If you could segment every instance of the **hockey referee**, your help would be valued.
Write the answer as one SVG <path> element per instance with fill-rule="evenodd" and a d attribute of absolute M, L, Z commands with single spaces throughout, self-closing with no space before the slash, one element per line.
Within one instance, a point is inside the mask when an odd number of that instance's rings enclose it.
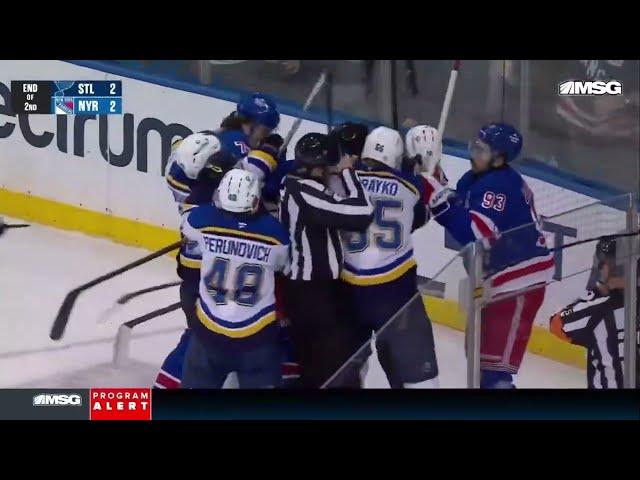
<path fill-rule="evenodd" d="M 303 136 L 295 146 L 295 169 L 286 176 L 281 194 L 280 219 L 291 237 L 291 272 L 286 283 L 286 307 L 291 320 L 292 342 L 301 365 L 300 386 L 304 388 L 318 388 L 336 372 L 360 346 L 354 323 L 344 318 L 339 309 L 339 277 L 343 262 L 343 253 L 339 233 L 340 229 L 358 231 L 366 229 L 373 219 L 373 208 L 353 168 L 353 159 L 347 157 L 338 163 L 339 156 L 333 148 L 330 154 L 329 136 L 319 133 L 310 133 Z M 338 196 L 327 189 L 329 174 L 333 166 L 340 172 L 346 195 Z M 359 388 L 359 378 L 346 379 L 337 386 Z"/>

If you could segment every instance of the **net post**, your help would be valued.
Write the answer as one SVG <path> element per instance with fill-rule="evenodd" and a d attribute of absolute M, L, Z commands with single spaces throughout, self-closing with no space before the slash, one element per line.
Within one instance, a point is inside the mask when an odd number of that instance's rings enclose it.
<path fill-rule="evenodd" d="M 471 260 L 469 266 L 469 287 L 467 295 L 467 329 L 465 337 L 466 342 L 467 362 L 467 387 L 476 389 L 480 388 L 480 351 L 481 329 L 481 316 L 484 296 L 483 279 L 483 249 L 480 241 L 475 241 L 470 252 Z"/>
<path fill-rule="evenodd" d="M 640 237 L 636 235 L 623 239 L 627 245 L 628 258 L 625 259 L 624 264 L 625 289 L 624 290 L 624 320 L 625 324 L 624 349 L 624 388 L 636 388 L 636 378 L 637 367 L 636 363 L 637 347 L 638 342 L 637 337 L 637 288 L 638 284 L 637 273 L 637 266 L 640 249 Z M 626 227 L 627 234 L 638 230 L 638 211 L 632 194 L 629 194 L 629 204 L 627 208 L 627 221 Z"/>

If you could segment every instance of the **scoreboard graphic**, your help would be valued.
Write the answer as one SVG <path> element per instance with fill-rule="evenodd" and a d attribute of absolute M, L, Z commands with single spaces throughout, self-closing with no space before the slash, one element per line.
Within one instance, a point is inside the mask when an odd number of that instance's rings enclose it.
<path fill-rule="evenodd" d="M 122 114 L 122 82 L 118 80 L 94 81 L 65 81 L 61 80 L 49 81 L 34 81 L 22 80 L 20 81 L 11 81 L 12 109 L 14 114 L 45 114 L 68 115 L 97 115 Z"/>

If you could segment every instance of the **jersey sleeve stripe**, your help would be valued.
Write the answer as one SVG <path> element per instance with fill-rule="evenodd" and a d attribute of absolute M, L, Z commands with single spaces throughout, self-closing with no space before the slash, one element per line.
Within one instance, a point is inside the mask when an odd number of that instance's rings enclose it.
<path fill-rule="evenodd" d="M 265 175 L 265 177 L 271 173 L 271 171 L 268 166 L 264 162 L 253 157 L 247 157 L 247 160 L 246 158 L 247 163 L 256 167 Z"/>
<path fill-rule="evenodd" d="M 196 269 L 200 269 L 202 260 L 200 259 L 195 259 L 187 257 L 183 254 L 181 254 L 179 260 L 181 265 L 187 268 Z"/>
<path fill-rule="evenodd" d="M 471 227 L 473 231 L 475 236 L 479 239 L 486 238 L 494 239 L 496 230 L 495 224 L 487 217 L 475 211 L 470 211 L 471 223 L 472 221 Z"/>
<path fill-rule="evenodd" d="M 260 160 L 264 164 L 266 164 L 270 172 L 276 169 L 277 165 L 276 159 L 271 155 L 263 151 L 259 150 L 251 150 L 248 155 L 249 160 Z"/>
<path fill-rule="evenodd" d="M 166 176 L 166 180 L 170 186 L 184 193 L 190 193 L 191 191 L 190 187 L 185 184 L 178 181 L 172 176 L 172 175 L 168 174 Z"/>

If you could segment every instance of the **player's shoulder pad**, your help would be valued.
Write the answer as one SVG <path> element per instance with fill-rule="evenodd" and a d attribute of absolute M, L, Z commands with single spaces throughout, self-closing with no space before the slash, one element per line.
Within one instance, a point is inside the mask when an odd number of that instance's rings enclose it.
<path fill-rule="evenodd" d="M 229 152 L 231 152 L 233 156 L 239 159 L 247 155 L 250 150 L 248 143 L 248 138 L 246 134 L 240 130 L 223 129 L 217 133 L 217 135 L 222 145 L 222 148 Z"/>
<path fill-rule="evenodd" d="M 470 187 L 472 191 L 479 192 L 484 192 L 488 190 L 507 193 L 521 190 L 523 180 L 519 173 L 510 167 L 507 167 L 489 171 Z"/>
<path fill-rule="evenodd" d="M 284 226 L 280 223 L 278 219 L 267 213 L 265 213 L 260 215 L 256 223 L 257 228 L 261 234 L 273 237 L 283 245 L 288 245 L 290 242 L 289 235 Z"/>
<path fill-rule="evenodd" d="M 420 198 L 423 196 L 424 190 L 422 179 L 418 176 L 410 173 L 390 168 L 373 169 L 363 162 L 359 162 L 354 166 L 356 173 L 363 177 L 372 177 L 391 178 L 398 181 L 413 193 Z"/>
<path fill-rule="evenodd" d="M 196 229 L 198 229 L 210 226 L 214 223 L 218 214 L 216 206 L 212 204 L 208 204 L 206 205 L 201 205 L 194 208 L 189 211 L 187 220 L 190 226 Z"/>
<path fill-rule="evenodd" d="M 468 190 L 471 183 L 473 182 L 474 174 L 472 170 L 469 170 L 463 174 L 458 181 L 456 185 L 456 190 L 465 191 L 463 190 Z"/>
<path fill-rule="evenodd" d="M 412 185 L 417 189 L 417 194 L 421 199 L 424 194 L 424 183 L 421 175 L 413 174 L 409 172 L 396 171 L 397 176 Z"/>

